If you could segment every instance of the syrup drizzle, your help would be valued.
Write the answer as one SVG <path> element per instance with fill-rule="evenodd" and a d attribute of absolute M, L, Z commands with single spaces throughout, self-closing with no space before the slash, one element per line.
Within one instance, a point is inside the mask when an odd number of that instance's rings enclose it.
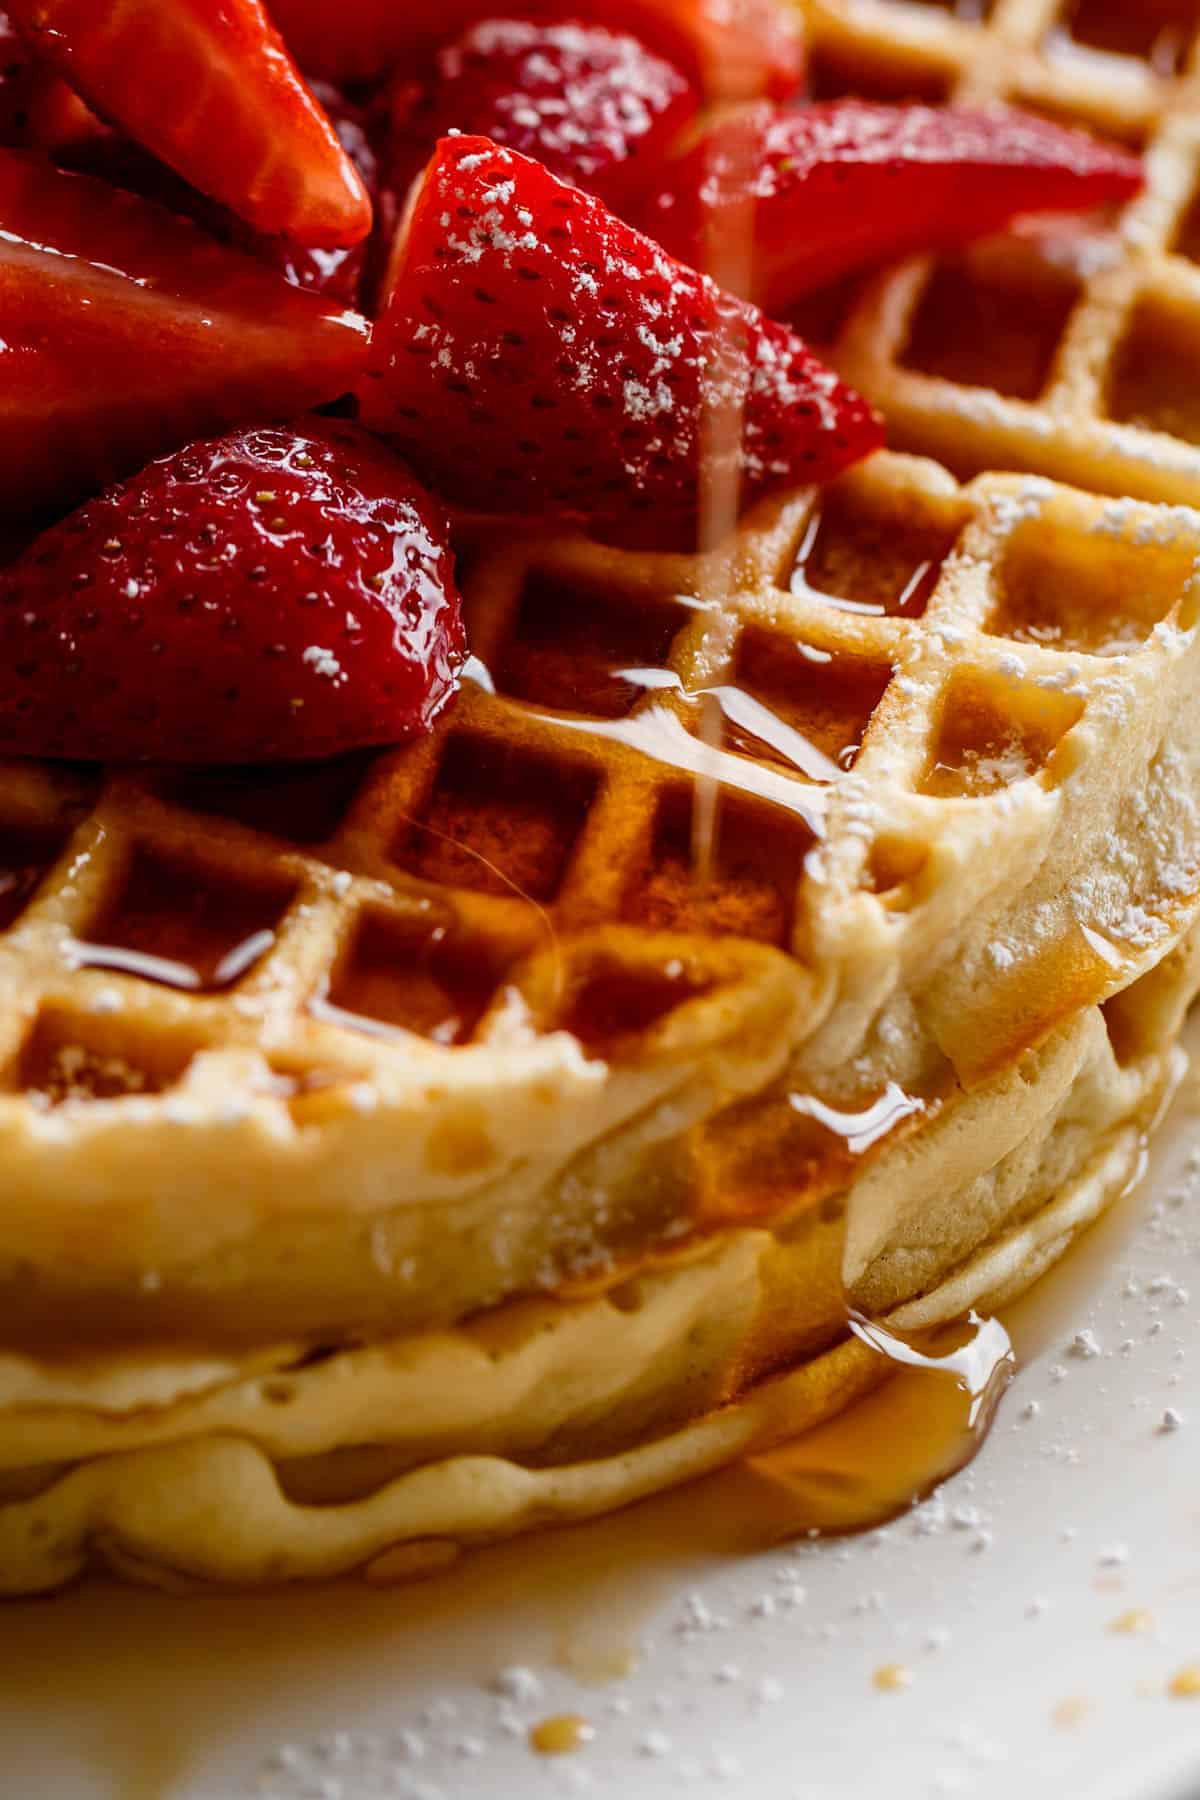
<path fill-rule="evenodd" d="M 552 722 L 560 728 L 617 741 L 655 761 L 692 776 L 697 783 L 697 797 L 726 787 L 762 799 L 800 817 L 816 837 L 822 835 L 825 807 L 823 791 L 800 784 L 774 768 L 757 764 L 720 748 L 711 741 L 711 728 L 707 738 L 691 734 L 671 709 L 655 706 L 624 720 L 610 721 L 555 716 Z M 698 832 L 704 854 L 695 864 L 697 886 L 707 885 L 703 871 L 711 867 L 715 842 L 715 806 L 696 805 L 695 816 L 711 811 L 714 816 Z M 693 836 L 694 855 L 698 838 Z"/>
<path fill-rule="evenodd" d="M 228 987 L 238 980 L 274 946 L 276 933 L 263 927 L 227 951 L 209 966 L 201 966 L 127 947 L 72 940 L 65 947 L 65 953 L 77 966 L 107 969 L 189 992 Z"/>
<path fill-rule="evenodd" d="M 827 1423 L 780 1447 L 748 1458 L 744 1469 L 761 1486 L 754 1503 L 763 1528 L 776 1543 L 791 1538 L 847 1535 L 873 1529 L 906 1512 L 973 1459 L 983 1445 L 1016 1365 L 1011 1342 L 1001 1321 L 970 1315 L 964 1338 L 962 1324 L 915 1339 L 851 1313 L 848 1326 L 856 1337 L 886 1360 L 895 1371 L 879 1389 Z"/>
<path fill-rule="evenodd" d="M 904 1119 L 926 1110 L 926 1102 L 909 1094 L 894 1082 L 889 1082 L 883 1094 L 869 1106 L 859 1111 L 842 1111 L 809 1094 L 794 1093 L 788 1096 L 788 1103 L 794 1111 L 813 1120 L 842 1139 L 852 1154 L 862 1154 L 886 1136 Z"/>

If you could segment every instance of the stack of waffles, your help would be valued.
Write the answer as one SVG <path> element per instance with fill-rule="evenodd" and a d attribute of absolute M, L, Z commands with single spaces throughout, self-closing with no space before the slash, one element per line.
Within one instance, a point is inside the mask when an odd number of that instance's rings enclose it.
<path fill-rule="evenodd" d="M 1175 1040 L 1200 976 L 1200 576 L 1200 458 L 1189 439 L 1189 187 L 1195 162 L 1182 31 L 1085 0 L 1061 32 L 1040 0 L 1001 0 L 988 23 L 894 0 L 813 7 L 818 80 L 865 93 L 997 92 L 1150 144 L 1148 195 L 1108 230 L 1019 237 L 950 266 L 894 271 L 823 308 L 835 359 L 886 409 L 898 444 L 826 490 L 772 497 L 710 556 L 651 553 L 464 522 L 458 544 L 474 658 L 460 705 L 417 747 L 271 777 L 3 768 L 0 1104 L 5 1226 L 0 1274 L 0 1588 L 50 1590 L 98 1559 L 142 1580 L 251 1582 L 363 1572 L 385 1581 L 439 1565 L 468 1543 L 605 1511 L 801 1432 L 878 1379 L 879 1358 L 846 1328 L 852 1308 L 911 1331 L 996 1304 L 1027 1287 L 1132 1179 L 1176 1065 Z"/>

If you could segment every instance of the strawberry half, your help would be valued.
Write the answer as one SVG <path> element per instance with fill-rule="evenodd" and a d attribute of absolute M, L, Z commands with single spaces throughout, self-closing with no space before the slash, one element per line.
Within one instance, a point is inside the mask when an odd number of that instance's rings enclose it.
<path fill-rule="evenodd" d="M 683 75 L 632 37 L 576 20 L 547 23 L 523 18 L 496 18 L 479 23 L 437 53 L 433 78 L 425 85 L 404 81 L 395 92 L 392 115 L 396 189 L 403 192 L 425 164 L 438 138 L 454 129 L 500 142 L 540 161 L 559 176 L 600 195 L 616 209 L 669 149 L 698 110 L 699 96 Z"/>
<path fill-rule="evenodd" d="M 0 752 L 25 756 L 216 763 L 311 758 L 403 739 L 429 728 L 454 691 L 464 640 L 445 521 L 438 507 L 390 452 L 354 427 L 314 420 L 309 428 L 262 428 L 198 444 L 156 462 L 43 534 L 0 578 Z"/>
<path fill-rule="evenodd" d="M 702 479 L 748 499 L 779 485 L 825 481 L 880 444 L 882 427 L 870 407 L 813 357 L 799 338 L 680 264 L 608 211 L 599 199 L 561 182 L 540 165 L 480 138 L 444 138 L 411 199 L 361 396 L 363 420 L 391 438 L 445 495 L 469 507 L 514 514 L 551 512 L 625 526 L 636 515 L 666 535 L 697 518 L 703 504 Z"/>
<path fill-rule="evenodd" d="M 779 0 L 592 0 L 586 8 L 587 23 L 632 34 L 700 82 L 713 98 L 791 97 L 800 89 L 804 74 L 804 49 L 798 9 Z M 271 12 L 300 64 L 309 72 L 335 79 L 374 79 L 395 69 L 408 77 L 418 59 L 428 56 L 471 25 L 494 14 L 496 0 L 342 0 L 273 0 Z M 571 18 L 571 0 L 525 0 L 521 14 L 544 19 Z"/>
<path fill-rule="evenodd" d="M 371 207 L 363 186 L 326 116 L 303 81 L 258 0 L 123 0 L 117 5 L 96 4 L 96 0 L 11 0 L 10 14 L 39 54 L 56 66 L 95 109 L 205 193 L 222 202 L 263 233 L 287 235 L 300 243 L 331 247 L 359 242 L 370 231 Z"/>
<path fill-rule="evenodd" d="M 382 240 L 385 209 L 394 230 L 395 206 L 380 190 L 378 160 L 369 137 L 365 115 L 329 83 L 314 83 L 314 89 L 371 198 L 380 230 L 362 243 L 325 249 L 302 245 L 285 237 L 263 235 L 225 207 L 199 191 L 123 133 L 104 125 L 69 86 L 46 65 L 33 65 L 19 141 L 23 146 L 45 148 L 59 166 L 90 175 L 156 202 L 200 225 L 205 231 L 280 270 L 292 283 L 352 306 L 359 302 L 369 268 L 381 259 L 375 246 Z"/>
<path fill-rule="evenodd" d="M 238 423 L 278 418 L 333 399 L 353 386 L 365 356 L 366 321 L 288 285 L 277 273 L 217 243 L 161 207 L 90 178 L 63 172 L 36 155 L 0 150 L 0 365 L 4 378 L 4 405 L 0 415 L 0 509 L 12 513 L 73 500 L 189 438 Z"/>
<path fill-rule="evenodd" d="M 765 103 L 719 121 L 673 166 L 639 222 L 677 257 L 704 268 L 753 222 L 751 297 L 776 314 L 805 293 L 854 270 L 922 249 L 947 248 L 998 230 L 1019 214 L 1078 211 L 1132 198 L 1143 185 L 1141 161 L 1119 147 L 1016 110 L 883 105 L 851 99 L 785 112 Z"/>

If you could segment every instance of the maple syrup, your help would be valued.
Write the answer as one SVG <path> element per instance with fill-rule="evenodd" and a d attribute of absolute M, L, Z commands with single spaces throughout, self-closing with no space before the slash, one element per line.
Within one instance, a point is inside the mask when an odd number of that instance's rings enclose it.
<path fill-rule="evenodd" d="M 1058 743 L 1083 714 L 1082 701 L 1040 691 L 1035 705 L 1020 713 L 1002 702 L 986 683 L 964 671 L 953 677 L 941 707 L 937 735 L 919 791 L 941 797 L 982 797 L 1036 774 L 1045 767 Z"/>
<path fill-rule="evenodd" d="M 1114 536 L 1106 544 L 1103 560 L 1096 560 L 1093 543 L 1062 533 L 1046 538 L 1028 537 L 1018 531 L 1008 544 L 998 572 L 996 602 L 984 626 L 991 635 L 1103 656 L 1126 653 L 1146 639 L 1191 579 L 1191 559 L 1179 545 L 1149 544 Z"/>
<path fill-rule="evenodd" d="M 792 591 L 844 611 L 874 616 L 921 617 L 932 595 L 943 563 L 953 545 L 954 535 L 928 526 L 915 526 L 892 513 L 866 508 L 835 492 L 826 496 L 814 510 L 797 551 L 791 578 Z"/>
<path fill-rule="evenodd" d="M 855 656 L 833 655 L 816 647 L 751 628 L 739 644 L 734 686 L 709 690 L 722 709 L 726 747 L 784 763 L 815 782 L 828 782 L 853 766 L 870 722 L 893 673 L 891 666 Z"/>
<path fill-rule="evenodd" d="M 416 1033 L 440 1044 L 453 1045 L 466 1041 L 482 1016 L 500 979 L 500 970 L 481 945 L 460 943 L 448 927 L 423 920 L 397 919 L 367 910 L 359 922 L 350 947 L 335 970 L 327 993 L 309 1003 L 311 1012 L 324 1020 L 376 1035 Z"/>
<path fill-rule="evenodd" d="M 826 1132 L 841 1141 L 852 1155 L 861 1155 L 888 1136 L 903 1120 L 925 1112 L 927 1103 L 919 1097 L 909 1094 L 893 1081 L 889 1081 L 883 1093 L 866 1107 L 853 1110 L 839 1109 L 810 1094 L 793 1093 L 788 1095 L 788 1103 L 794 1112 L 811 1119 Z"/>
<path fill-rule="evenodd" d="M 762 1486 L 757 1511 L 775 1541 L 798 1536 L 842 1535 L 872 1529 L 903 1513 L 972 1460 L 984 1442 L 1015 1365 L 1009 1334 L 998 1320 L 972 1316 L 967 1323 L 910 1339 L 852 1314 L 850 1329 L 888 1365 L 890 1377 L 883 1386 L 846 1412 L 788 1444 L 747 1458 L 746 1469 Z"/>
<path fill-rule="evenodd" d="M 588 767 L 538 755 L 490 739 L 456 732 L 446 746 L 427 810 L 417 821 L 407 821 L 392 852 L 397 862 L 429 881 L 500 895 L 514 894 L 540 904 L 553 900 L 597 790 L 596 776 Z"/>
<path fill-rule="evenodd" d="M 656 821 L 649 866 L 635 881 L 626 900 L 625 917 L 654 930 L 733 934 L 782 945 L 790 938 L 795 893 L 813 835 L 788 814 L 722 792 L 706 848 L 697 851 L 696 814 L 704 798 L 699 787 L 679 787 L 663 796 Z"/>
<path fill-rule="evenodd" d="M 111 969 L 188 991 L 211 991 L 230 987 L 243 977 L 274 945 L 276 927 L 292 898 L 293 887 L 277 883 L 252 886 L 201 868 L 166 860 L 154 849 L 138 845 L 119 891 L 93 924 L 88 940 L 72 944 L 69 952 L 79 966 Z"/>
<path fill-rule="evenodd" d="M 655 600 L 575 589 L 560 578 L 534 571 L 526 581 L 514 630 L 494 675 L 497 690 L 540 706 L 614 719 L 624 716 L 641 696 L 655 672 L 668 675 L 667 660 L 673 640 L 688 619 L 689 607 L 685 600 Z"/>
<path fill-rule="evenodd" d="M 531 1748 L 540 1755 L 555 1756 L 577 1752 L 594 1739 L 596 1731 L 585 1718 L 578 1714 L 562 1714 L 549 1717 L 531 1727 L 528 1735 Z"/>
<path fill-rule="evenodd" d="M 649 1030 L 682 1005 L 711 991 L 710 982 L 693 979 L 682 962 L 635 971 L 616 962 L 590 971 L 585 981 L 570 993 L 557 1021 L 560 1028 L 571 1033 L 588 1051 L 610 1059 L 628 1041 Z"/>

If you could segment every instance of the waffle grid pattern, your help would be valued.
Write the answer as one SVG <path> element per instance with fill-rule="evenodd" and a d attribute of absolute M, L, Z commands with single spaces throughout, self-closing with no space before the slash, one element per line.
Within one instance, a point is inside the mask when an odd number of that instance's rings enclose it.
<path fill-rule="evenodd" d="M 835 297 L 810 328 L 835 341 L 837 364 L 885 409 L 895 447 L 935 456 L 966 477 L 987 469 L 1024 469 L 1097 491 L 1193 506 L 1200 497 L 1200 296 L 1200 14 L 1190 0 L 1075 0 L 996 0 L 996 4 L 945 6 L 933 0 L 807 0 L 817 92 L 1014 103 L 1145 149 L 1147 192 L 1107 229 L 1044 231 L 937 266 L 925 258 Z"/>
<path fill-rule="evenodd" d="M 629 1053 L 675 1009 L 737 979 L 738 941 L 789 951 L 830 990 L 839 963 L 858 956 L 864 905 L 889 922 L 888 956 L 927 948 L 929 926 L 955 934 L 980 898 L 979 875 L 939 882 L 927 869 L 941 839 L 1018 844 L 1047 797 L 1080 762 L 1066 741 L 1080 722 L 1109 739 L 1122 728 L 1113 702 L 1161 675 L 1161 633 L 1188 605 L 1198 539 L 1185 518 L 996 478 L 963 489 L 929 463 L 888 456 L 848 477 L 816 509 L 810 495 L 773 502 L 744 523 L 729 562 L 611 550 L 573 539 L 474 545 L 467 556 L 477 675 L 441 732 L 413 750 L 243 785 L 231 778 L 113 772 L 96 792 L 86 777 L 18 765 L 5 769 L 0 859 L 8 862 L 9 929 L 0 942 L 7 1084 L 39 1104 L 169 1089 L 199 1051 L 262 1050 L 294 1107 L 333 1084 L 369 1081 L 374 1064 L 504 1035 L 512 972 L 542 951 L 553 978 L 524 982 L 530 1020 L 541 1032 L 566 1026 L 592 1050 Z M 666 955 L 664 931 L 709 942 L 711 976 Z M 692 866 L 708 804 L 717 817 L 706 877 Z M 1074 780 L 1064 804 L 1085 805 L 1089 781 Z"/>

